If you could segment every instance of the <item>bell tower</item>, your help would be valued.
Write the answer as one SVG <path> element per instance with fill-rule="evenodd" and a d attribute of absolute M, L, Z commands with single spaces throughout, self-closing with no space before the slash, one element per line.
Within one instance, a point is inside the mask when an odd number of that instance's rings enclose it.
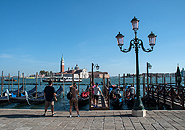
<path fill-rule="evenodd" d="M 64 60 L 63 55 L 62 55 L 60 67 L 60 71 L 61 73 L 64 72 Z"/>

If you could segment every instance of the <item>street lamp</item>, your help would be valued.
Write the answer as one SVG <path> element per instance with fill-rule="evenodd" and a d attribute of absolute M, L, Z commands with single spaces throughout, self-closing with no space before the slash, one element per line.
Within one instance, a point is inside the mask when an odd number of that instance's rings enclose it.
<path fill-rule="evenodd" d="M 151 49 L 145 49 L 143 45 L 143 41 L 141 39 L 137 38 L 137 32 L 139 24 L 138 25 L 139 21 L 135 16 L 131 21 L 132 25 L 132 29 L 133 29 L 135 34 L 135 38 L 134 38 L 130 41 L 130 45 L 128 49 L 122 49 L 123 43 L 124 45 L 124 39 L 123 41 L 124 36 L 119 32 L 120 33 L 116 36 L 118 45 L 120 49 L 120 51 L 124 52 L 125 53 L 130 52 L 132 48 L 135 48 L 136 58 L 136 84 L 137 82 L 136 91 L 136 100 L 134 102 L 133 110 L 144 110 L 144 107 L 141 100 L 140 89 L 140 85 L 139 68 L 138 52 L 138 48 L 143 48 L 141 49 L 145 52 L 149 52 L 153 51 L 153 46 L 154 48 L 156 37 L 157 37 L 152 31 L 148 36 L 149 40 L 149 44 L 151 47 Z"/>
<path fill-rule="evenodd" d="M 95 66 L 93 62 L 92 64 L 92 80 L 91 84 L 93 85 L 94 81 L 93 68 L 97 67 L 95 68 L 98 70 L 99 69 L 99 65 L 97 63 Z"/>

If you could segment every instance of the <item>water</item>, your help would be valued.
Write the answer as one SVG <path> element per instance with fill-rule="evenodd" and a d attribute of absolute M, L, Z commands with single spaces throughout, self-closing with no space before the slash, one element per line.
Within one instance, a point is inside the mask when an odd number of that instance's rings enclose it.
<path fill-rule="evenodd" d="M 73 84 L 71 83 L 66 83 L 64 89 L 64 99 L 63 96 L 63 91 L 57 102 L 55 102 L 55 110 L 60 111 L 68 111 L 69 109 L 69 101 L 66 96 L 69 90 L 69 86 Z M 34 105 L 29 105 L 25 103 L 24 104 L 16 103 L 7 103 L 3 104 L 0 104 L 0 108 L 4 108 L 19 109 L 44 109 L 44 104 Z M 81 83 L 79 92 L 81 93 L 82 89 L 85 90 L 87 86 L 90 82 L 90 79 L 83 79 Z M 38 87 L 38 91 L 43 91 L 45 87 L 47 84 L 47 82 L 42 82 L 42 84 L 40 84 L 40 79 L 38 79 L 37 83 L 39 84 Z M 4 88 L 3 92 L 7 89 L 9 88 L 15 90 L 17 90 L 18 86 L 17 85 L 13 85 L 13 89 L 10 81 L 10 85 L 4 85 Z M 116 77 L 112 77 L 111 79 L 110 77 L 111 84 L 119 84 L 119 79 Z M 26 79 L 26 81 L 23 81 L 29 84 L 32 83 L 36 83 L 36 79 Z M 133 78 L 126 78 L 126 80 L 125 80 L 127 84 L 133 84 Z M 62 84 L 63 83 L 61 83 L 54 83 L 54 85 L 53 85 L 56 91 Z M 89 104 L 86 105 L 82 107 L 79 107 L 80 110 L 89 110 Z M 142 82 L 143 84 L 142 77 L 140 81 L 141 85 L 140 84 L 141 92 L 141 97 L 143 94 L 143 87 Z M 26 85 L 26 91 L 27 91 L 33 88 L 36 85 Z M 94 78 L 96 84 L 96 82 L 100 83 L 103 82 L 103 79 L 99 78 Z M 133 108 L 128 108 L 126 104 L 124 103 L 121 109 L 131 109 Z M 167 83 L 169 83 L 171 78 L 167 77 L 166 80 Z M 162 83 L 162 78 L 158 78 L 158 83 Z M 173 76 L 172 78 L 172 83 L 176 82 L 175 81 L 175 79 Z M 120 84 L 123 84 L 123 78 L 120 79 Z M 20 79 L 20 88 L 22 85 L 22 79 Z M 99 86 L 101 89 L 102 90 L 103 85 L 99 85 Z M 156 107 L 152 108 L 152 107 L 146 109 L 156 109 Z M 155 85 L 155 78 L 153 78 L 153 82 Z M 136 88 L 136 79 L 134 79 L 135 85 Z M 4 81 L 5 84 L 8 84 L 8 81 Z M 112 110 L 114 109 L 111 105 L 110 108 Z M 14 82 L 16 84 L 17 82 L 18 81 Z M 78 87 L 78 83 L 77 81 L 77 85 Z M 146 83 L 146 78 L 145 81 Z"/>

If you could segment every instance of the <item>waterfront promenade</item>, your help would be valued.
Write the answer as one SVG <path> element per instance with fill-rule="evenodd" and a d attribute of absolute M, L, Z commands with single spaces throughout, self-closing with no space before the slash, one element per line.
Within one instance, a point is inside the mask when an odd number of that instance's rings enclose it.
<path fill-rule="evenodd" d="M 149 130 L 174 130 L 176 129 L 181 130 L 185 130 L 185 110 L 169 110 L 171 111 L 163 110 L 157 110 L 147 111 L 147 117 L 133 117 L 131 114 L 132 110 L 118 110 L 84 111 L 80 111 L 81 117 L 77 117 L 76 111 L 73 111 L 73 117 L 69 118 L 69 111 L 54 111 L 57 115 L 52 118 L 50 110 L 46 117 L 42 116 L 44 112 L 43 110 L 17 109 L 0 109 L 0 129 L 3 130 L 42 130 L 40 129 L 47 130 L 78 130 L 76 129 L 83 130 L 114 130 L 112 129 L 120 130 L 124 129 L 129 130 L 144 130 L 142 129 Z"/>

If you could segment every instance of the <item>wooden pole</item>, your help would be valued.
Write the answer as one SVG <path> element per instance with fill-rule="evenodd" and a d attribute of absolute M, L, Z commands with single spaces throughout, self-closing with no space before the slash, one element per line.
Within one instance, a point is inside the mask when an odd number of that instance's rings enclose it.
<path fill-rule="evenodd" d="M 156 85 L 158 85 L 158 73 L 156 73 Z"/>
<path fill-rule="evenodd" d="M 108 108 L 110 108 L 110 97 L 109 92 L 110 88 L 109 83 L 109 78 L 107 78 L 107 82 L 108 92 Z"/>
<path fill-rule="evenodd" d="M 80 89 L 80 74 L 78 74 L 79 78 L 78 85 L 78 93 Z"/>
<path fill-rule="evenodd" d="M 18 71 L 18 98 L 19 96 L 19 92 L 20 94 L 19 89 L 19 85 L 20 75 L 20 71 Z"/>
<path fill-rule="evenodd" d="M 133 88 L 134 86 L 134 77 L 135 75 L 133 73 Z"/>
<path fill-rule="evenodd" d="M 170 84 L 172 84 L 172 75 L 170 73 Z"/>
<path fill-rule="evenodd" d="M 23 75 L 22 80 L 23 91 L 23 93 L 25 89 L 24 88 L 24 73 L 22 73 L 22 77 Z"/>
<path fill-rule="evenodd" d="M 9 78 L 8 83 L 8 89 L 10 92 L 10 72 L 8 75 L 8 80 Z"/>
<path fill-rule="evenodd" d="M 123 86 L 125 86 L 125 74 L 123 74 Z"/>
<path fill-rule="evenodd" d="M 40 85 L 42 85 L 42 77 L 40 75 Z"/>
<path fill-rule="evenodd" d="M 118 87 L 119 85 L 120 87 L 120 74 L 118 75 L 119 81 Z"/>
<path fill-rule="evenodd" d="M 74 72 L 72 75 L 72 86 L 74 82 Z"/>
<path fill-rule="evenodd" d="M 12 78 L 12 82 L 11 91 L 13 91 L 13 76 Z"/>
<path fill-rule="evenodd" d="M 125 74 L 123 74 L 123 97 L 125 96 L 125 89 L 126 85 L 125 80 Z M 124 99 L 125 98 L 123 98 L 123 99 Z"/>
<path fill-rule="evenodd" d="M 106 95 L 106 91 L 105 84 L 105 74 L 103 74 L 103 87 L 104 95 Z M 108 83 L 108 80 L 107 81 Z"/>
<path fill-rule="evenodd" d="M 150 84 L 152 84 L 152 74 L 150 72 Z"/>
<path fill-rule="evenodd" d="M 3 95 L 3 80 L 4 82 L 3 75 L 3 71 L 2 71 L 1 84 L 1 98 Z"/>
<path fill-rule="evenodd" d="M 63 77 L 63 97 L 64 99 L 64 94 L 65 90 L 64 89 L 64 74 Z"/>
<path fill-rule="evenodd" d="M 26 90 L 26 76 L 25 78 L 25 92 Z"/>
<path fill-rule="evenodd" d="M 165 78 L 166 78 L 164 73 L 164 85 L 166 82 Z"/>
<path fill-rule="evenodd" d="M 143 98 L 145 95 L 146 90 L 145 81 L 145 74 L 143 74 Z"/>
<path fill-rule="evenodd" d="M 37 98 L 37 80 L 38 72 L 36 72 L 36 91 L 35 98 Z"/>

